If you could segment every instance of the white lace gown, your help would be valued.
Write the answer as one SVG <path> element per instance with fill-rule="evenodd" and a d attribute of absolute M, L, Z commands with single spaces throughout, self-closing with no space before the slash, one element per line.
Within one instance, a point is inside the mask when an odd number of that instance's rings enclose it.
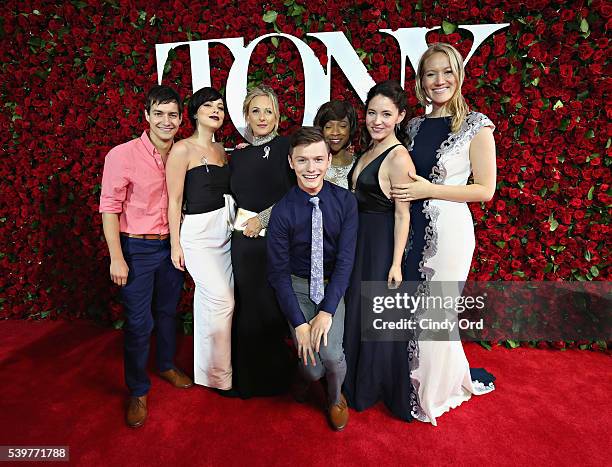
<path fill-rule="evenodd" d="M 436 287 L 444 286 L 443 296 L 461 296 L 462 283 L 467 279 L 475 246 L 475 240 L 472 216 L 466 203 L 434 199 L 414 203 L 411 209 L 411 225 L 413 237 L 405 268 L 405 280 L 418 280 Z M 437 425 L 436 418 L 469 399 L 472 394 L 483 394 L 494 390 L 492 380 L 485 378 L 481 381 L 473 381 L 470 372 L 470 368 L 457 333 L 452 341 L 437 341 L 427 340 L 424 335 L 419 338 L 416 352 L 411 353 L 411 376 L 416 393 L 418 406 L 415 415 L 417 419 Z M 412 141 L 410 151 L 419 175 L 429 179 L 432 183 L 448 185 L 467 185 L 471 172 L 469 151 L 472 138 L 484 127 L 494 128 L 493 123 L 483 114 L 470 112 L 459 131 L 455 133 L 450 132 L 450 118 L 431 118 L 419 117 L 411 120 L 407 129 Z M 420 317 L 439 312 L 431 309 Z"/>

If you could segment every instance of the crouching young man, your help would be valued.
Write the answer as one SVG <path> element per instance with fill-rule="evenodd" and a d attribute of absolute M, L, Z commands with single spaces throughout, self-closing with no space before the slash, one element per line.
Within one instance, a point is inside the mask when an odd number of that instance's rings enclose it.
<path fill-rule="evenodd" d="M 347 371 L 343 348 L 344 320 L 345 307 L 343 297 L 348 285 L 353 265 L 358 225 L 357 205 L 353 193 L 323 179 L 331 161 L 331 151 L 319 128 L 303 127 L 293 134 L 290 140 L 289 162 L 297 177 L 298 185 L 292 188 L 273 208 L 268 227 L 268 278 L 275 291 L 282 310 L 289 322 L 300 360 L 301 373 L 307 382 L 317 381 L 326 375 L 328 389 L 329 421 L 334 429 L 342 430 L 348 422 L 348 408 L 341 389 Z"/>

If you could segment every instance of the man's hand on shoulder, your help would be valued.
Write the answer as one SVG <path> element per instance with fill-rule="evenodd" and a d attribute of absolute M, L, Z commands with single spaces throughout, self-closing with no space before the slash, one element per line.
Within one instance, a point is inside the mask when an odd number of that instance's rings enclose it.
<path fill-rule="evenodd" d="M 332 314 L 322 310 L 310 321 L 310 330 L 311 344 L 315 351 L 319 352 L 321 340 L 323 340 L 323 345 L 327 347 L 327 336 L 332 324 Z"/>

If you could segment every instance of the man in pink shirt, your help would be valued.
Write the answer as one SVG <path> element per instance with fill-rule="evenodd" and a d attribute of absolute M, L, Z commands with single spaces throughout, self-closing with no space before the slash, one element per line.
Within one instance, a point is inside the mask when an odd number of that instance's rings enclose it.
<path fill-rule="evenodd" d="M 147 394 L 151 385 L 146 369 L 148 357 L 150 336 L 154 326 L 154 315 L 157 334 L 157 366 L 160 376 L 178 388 L 192 387 L 192 380 L 174 365 L 176 330 L 176 311 L 184 278 L 182 273 L 171 263 L 168 219 L 167 214 L 168 198 L 165 180 L 165 163 L 182 120 L 182 103 L 176 91 L 168 86 L 154 86 L 146 97 L 145 116 L 150 128 L 139 137 L 111 149 L 105 159 L 99 210 L 102 214 L 104 232 L 110 255 L 110 275 L 113 282 L 120 286 L 126 314 L 124 357 L 125 380 L 130 392 L 125 421 L 131 427 L 140 427 L 147 417 Z"/>

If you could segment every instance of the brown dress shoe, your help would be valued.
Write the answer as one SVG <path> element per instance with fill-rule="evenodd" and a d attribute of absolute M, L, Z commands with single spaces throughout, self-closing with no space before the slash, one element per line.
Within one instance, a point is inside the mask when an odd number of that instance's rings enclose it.
<path fill-rule="evenodd" d="M 176 387 L 185 389 L 193 386 L 193 381 L 184 373 L 178 369 L 171 369 L 166 371 L 158 373 L 162 378 L 169 382 Z"/>
<path fill-rule="evenodd" d="M 145 396 L 135 397 L 133 396 L 129 398 L 127 407 L 126 416 L 126 422 L 128 426 L 132 428 L 136 428 L 142 426 L 146 420 L 147 414 L 147 395 L 143 395 Z"/>
<path fill-rule="evenodd" d="M 345 397 L 341 394 L 339 403 L 329 406 L 328 417 L 329 421 L 333 429 L 337 431 L 342 431 L 346 426 L 348 422 L 349 416 L 349 411 Z"/>

